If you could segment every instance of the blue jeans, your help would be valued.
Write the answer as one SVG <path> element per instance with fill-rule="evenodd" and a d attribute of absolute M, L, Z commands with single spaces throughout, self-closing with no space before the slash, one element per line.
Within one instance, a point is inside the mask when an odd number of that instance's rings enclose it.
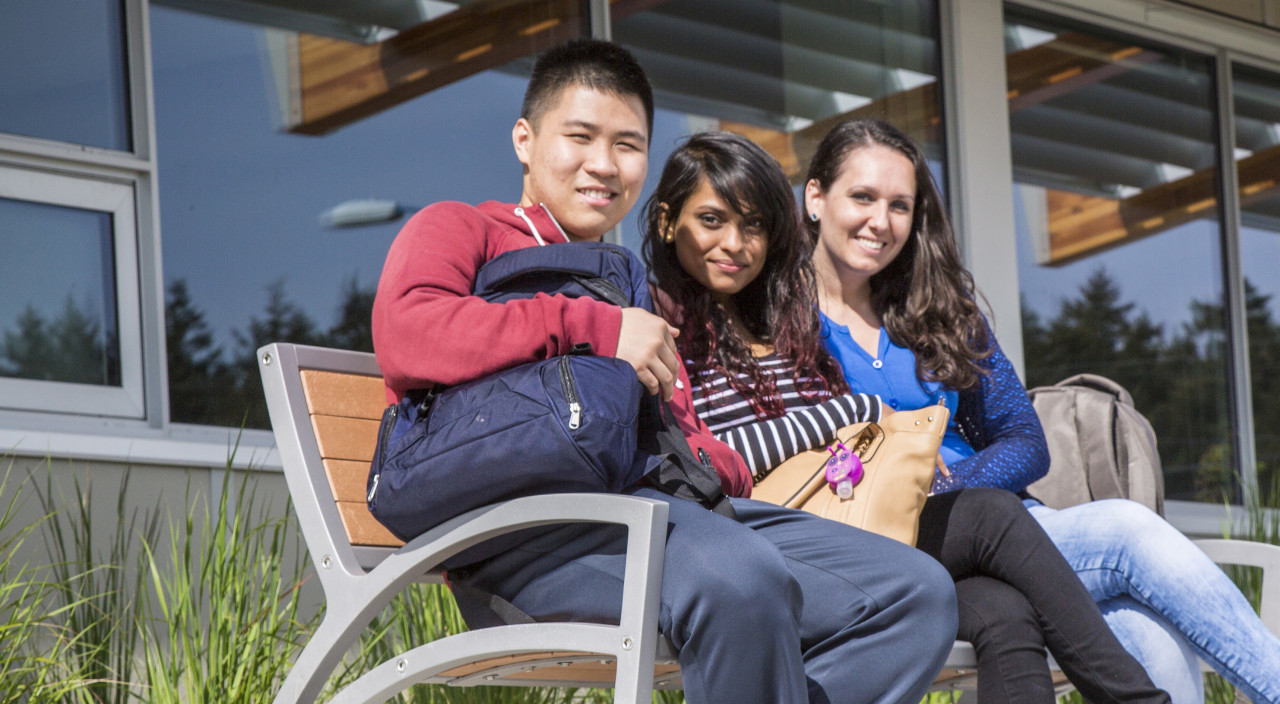
<path fill-rule="evenodd" d="M 1203 701 L 1199 669 L 1191 653 L 1201 658 L 1256 703 L 1280 704 L 1280 641 L 1267 630 L 1236 586 L 1207 556 L 1167 522 L 1141 504 L 1119 498 L 1088 503 L 1056 511 L 1029 499 L 1025 504 L 1080 577 L 1122 643 L 1146 667 L 1155 684 L 1169 692 L 1175 704 Z"/>
<path fill-rule="evenodd" d="M 733 499 L 739 522 L 649 489 L 641 489 L 636 494 L 670 502 L 670 512 L 658 626 L 678 650 L 685 694 L 689 703 L 850 703 L 917 704 L 939 671 L 954 641 L 957 624 L 955 593 L 950 576 L 935 560 L 901 543 L 805 513 L 747 499 Z M 462 578 L 467 584 L 504 598 L 535 619 L 618 622 L 625 550 L 623 530 L 578 524 L 554 530 L 495 557 Z"/>

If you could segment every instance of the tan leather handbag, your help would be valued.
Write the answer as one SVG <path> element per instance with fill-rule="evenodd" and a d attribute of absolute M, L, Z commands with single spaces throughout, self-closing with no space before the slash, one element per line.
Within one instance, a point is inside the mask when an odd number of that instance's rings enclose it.
<path fill-rule="evenodd" d="M 839 430 L 836 437 L 862 459 L 864 474 L 849 499 L 840 499 L 825 479 L 825 464 L 832 456 L 824 446 L 793 457 L 779 465 L 753 488 L 752 498 L 809 512 L 886 536 L 914 546 L 917 537 L 919 516 L 933 481 L 937 456 L 950 414 L 944 405 L 934 405 L 919 410 L 892 413 L 878 423 L 859 423 Z"/>

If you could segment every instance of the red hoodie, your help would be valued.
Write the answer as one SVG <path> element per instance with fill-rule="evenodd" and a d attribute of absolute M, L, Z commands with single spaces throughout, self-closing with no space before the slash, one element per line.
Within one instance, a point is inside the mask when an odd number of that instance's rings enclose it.
<path fill-rule="evenodd" d="M 522 207 L 490 201 L 475 207 L 458 202 L 441 202 L 423 209 L 408 221 L 392 243 L 381 275 L 373 308 L 372 323 L 375 354 L 385 380 L 388 402 L 397 402 L 407 391 L 439 384 L 454 385 L 477 379 L 517 365 L 569 353 L 575 344 L 589 342 L 597 355 L 615 356 L 621 324 L 620 308 L 594 299 L 544 295 L 492 304 L 471 295 L 477 271 L 486 261 L 506 252 L 539 245 L 538 238 L 549 244 L 569 241 L 558 224 L 542 206 Z M 690 394 L 677 393 L 671 407 L 693 450 L 705 449 L 719 474 L 724 491 L 731 496 L 748 496 L 751 488 L 750 473 L 738 453 L 714 438 L 692 409 Z M 680 377 L 684 389 L 691 387 L 681 364 Z"/>

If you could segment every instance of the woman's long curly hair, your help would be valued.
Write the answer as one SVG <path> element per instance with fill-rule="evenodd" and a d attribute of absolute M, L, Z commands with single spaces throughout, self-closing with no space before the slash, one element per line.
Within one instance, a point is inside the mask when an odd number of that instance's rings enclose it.
<path fill-rule="evenodd" d="M 773 346 L 777 354 L 794 363 L 796 390 L 814 403 L 849 391 L 839 366 L 822 345 L 816 302 L 816 286 L 807 239 L 800 230 L 798 211 L 790 185 L 778 163 L 758 145 L 735 133 L 715 132 L 694 135 L 668 158 L 656 190 L 644 206 L 642 254 L 659 289 L 671 298 L 674 310 L 663 311 L 682 331 L 676 342 L 692 376 L 709 371 L 725 375 L 730 386 L 750 401 L 758 418 L 772 418 L 786 413 L 783 401 L 772 376 L 764 372 L 753 355 L 749 343 L 734 329 L 728 309 L 710 291 L 683 269 L 677 258 L 675 243 L 663 242 L 663 229 L 678 222 L 682 208 L 705 180 L 730 209 L 761 220 L 767 241 L 765 265 L 755 279 L 731 298 L 742 325 L 758 339 Z"/>
<path fill-rule="evenodd" d="M 978 306 L 972 277 L 961 263 L 951 224 L 922 150 L 910 137 L 885 122 L 872 119 L 857 119 L 839 124 L 822 139 L 812 161 L 806 178 L 827 193 L 850 156 L 859 149 L 879 145 L 899 152 L 913 163 L 916 183 L 915 206 L 911 232 L 901 251 L 891 263 L 870 279 L 872 304 L 891 340 L 915 352 L 917 378 L 940 382 L 954 390 L 970 389 L 986 371 L 976 363 L 990 354 L 989 330 Z M 812 246 L 819 244 L 820 222 L 805 220 Z"/>

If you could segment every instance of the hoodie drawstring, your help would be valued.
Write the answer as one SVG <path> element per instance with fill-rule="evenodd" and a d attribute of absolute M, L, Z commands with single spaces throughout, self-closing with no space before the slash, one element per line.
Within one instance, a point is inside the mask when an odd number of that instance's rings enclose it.
<path fill-rule="evenodd" d="M 525 213 L 524 209 L 521 207 L 516 207 L 513 212 L 523 219 L 529 227 L 533 235 L 539 244 L 539 245 L 544 246 L 547 244 L 540 235 L 537 228 L 529 217 Z"/>

